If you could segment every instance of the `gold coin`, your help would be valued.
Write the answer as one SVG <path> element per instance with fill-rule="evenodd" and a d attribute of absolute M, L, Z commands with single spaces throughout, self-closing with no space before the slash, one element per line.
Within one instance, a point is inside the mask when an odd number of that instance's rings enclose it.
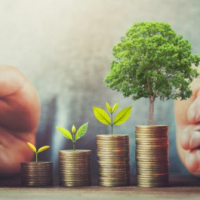
<path fill-rule="evenodd" d="M 145 135 L 148 135 L 146 136 L 151 135 L 152 135 L 153 138 L 154 136 L 161 137 L 167 137 L 168 132 L 163 131 L 163 132 L 159 130 L 136 130 L 135 133 L 137 137 L 141 137 Z"/>
<path fill-rule="evenodd" d="M 135 127 L 137 128 L 135 129 L 167 129 L 168 131 L 168 126 L 166 125 L 139 125 Z"/>
<path fill-rule="evenodd" d="M 113 140 L 114 139 L 118 139 L 129 138 L 129 135 L 124 135 L 126 134 L 122 135 L 115 135 L 117 134 L 113 135 L 105 135 L 101 134 L 103 135 L 97 135 L 97 137 L 96 135 L 97 139 L 104 139 L 108 140 L 109 139 Z"/>
<path fill-rule="evenodd" d="M 152 155 L 159 154 L 157 155 L 164 153 L 168 154 L 168 148 L 162 149 L 156 150 L 158 149 L 153 150 L 155 149 L 138 149 L 138 147 L 135 151 L 137 152 L 135 153 L 141 153 L 145 155 L 148 154 L 154 154 Z"/>
<path fill-rule="evenodd" d="M 143 181 L 140 180 L 137 180 L 138 187 L 140 185 L 148 185 L 152 187 L 155 187 L 161 185 L 159 186 L 164 185 L 162 186 L 167 185 L 168 185 L 169 181 L 168 180 L 164 181 L 159 181 L 161 180 L 157 181 L 148 181 L 150 182 L 145 181 L 141 180 Z"/>
<path fill-rule="evenodd" d="M 36 186 L 41 185 L 45 186 L 52 185 L 53 183 L 53 163 L 51 162 L 32 162 L 28 163 L 28 162 L 26 163 L 21 163 L 21 184 L 24 186 Z"/>
<path fill-rule="evenodd" d="M 115 183 L 125 183 L 130 182 L 130 179 L 128 178 L 115 178 L 117 179 L 108 178 L 102 177 L 104 178 L 99 177 L 99 182 L 105 182 L 110 183 L 108 182 L 112 183 L 110 182 Z"/>
<path fill-rule="evenodd" d="M 143 158 L 154 157 L 160 158 L 158 157 L 164 157 L 168 158 L 168 153 L 152 154 L 154 153 L 150 154 L 151 153 L 144 155 L 144 153 L 142 153 L 136 152 L 136 157 L 139 158 L 140 157 L 141 158 L 145 157 Z"/>
<path fill-rule="evenodd" d="M 64 162 L 60 161 L 59 164 L 63 166 L 68 166 L 68 167 L 72 166 L 73 167 L 77 166 L 77 168 L 81 166 L 86 167 L 84 166 L 89 166 L 90 164 L 90 162 L 85 162 L 81 163 L 77 162 L 78 163 L 74 162 Z"/>
<path fill-rule="evenodd" d="M 130 145 L 129 146 L 129 141 L 125 141 L 121 142 L 113 141 L 108 142 L 106 141 L 107 142 L 103 141 L 97 141 L 97 146 L 103 146 L 108 147 L 109 146 L 118 147 L 118 148 L 122 146 L 123 147 L 129 147 Z"/>
<path fill-rule="evenodd" d="M 105 139 L 107 140 L 96 139 L 98 140 L 95 142 L 100 143 L 104 144 L 102 143 L 107 144 L 115 144 L 113 143 L 122 144 L 129 144 L 129 139 L 119 139 L 115 140 L 117 139 L 112 140 L 114 139 L 109 140 Z"/>
<path fill-rule="evenodd" d="M 138 177 L 136 181 L 138 182 L 136 183 L 149 184 L 155 184 L 158 183 L 156 184 L 160 183 L 158 184 L 168 183 L 169 181 L 169 179 L 146 179 L 148 178 L 144 179 L 140 179 Z"/>
<path fill-rule="evenodd" d="M 112 186 L 110 187 L 119 186 L 119 187 L 122 186 L 126 186 L 130 185 L 130 180 L 120 181 L 107 181 L 99 180 L 99 185 L 102 186 Z"/>
<path fill-rule="evenodd" d="M 59 165 L 60 171 L 59 169 L 60 175 L 59 173 L 60 179 L 60 185 L 65 186 L 71 187 L 80 186 L 85 186 L 90 185 L 91 179 L 90 173 L 90 169 L 91 159 L 90 160 L 91 154 L 90 156 L 91 152 L 90 150 L 83 151 L 85 150 L 80 150 L 82 151 L 60 151 L 59 154 Z"/>
<path fill-rule="evenodd" d="M 160 162 L 155 162 L 145 161 L 145 162 L 137 160 L 136 165 L 139 167 L 147 167 L 145 168 L 150 167 L 157 167 L 158 168 L 169 167 L 169 162 L 164 162 L 166 163 Z"/>
<path fill-rule="evenodd" d="M 111 143 L 105 142 L 97 142 L 97 147 L 101 146 L 102 148 L 105 147 L 111 147 L 109 146 L 118 148 L 122 147 L 127 148 L 130 146 L 128 142 L 118 143 L 120 142 L 109 142 Z"/>
<path fill-rule="evenodd" d="M 148 141 L 136 140 L 136 144 L 139 145 L 143 145 L 141 146 L 148 145 L 165 145 L 165 146 L 169 145 L 169 142 L 165 141 L 159 141 L 161 142 L 155 141 Z"/>
<path fill-rule="evenodd" d="M 143 168 L 142 164 L 140 167 L 136 166 L 136 170 L 139 172 L 142 171 L 140 172 L 144 171 L 145 172 L 146 171 L 151 172 L 155 172 L 153 171 L 157 172 L 164 171 L 162 172 L 167 171 L 169 171 L 169 167 L 168 166 L 160 167 L 153 167 L 149 166 L 151 167 L 145 166 Z"/>
<path fill-rule="evenodd" d="M 129 158 L 129 153 L 118 154 L 114 153 L 115 154 L 111 153 L 106 154 L 104 153 L 105 154 L 101 153 L 97 153 L 97 155 L 98 157 L 103 159 L 104 158 L 120 158 L 118 157 L 122 158 L 126 157 L 124 158 Z"/>
<path fill-rule="evenodd" d="M 159 156 L 154 157 L 150 157 L 150 156 L 147 157 L 137 156 L 136 161 L 140 161 L 145 162 L 145 161 L 149 162 L 153 161 L 152 162 L 156 161 L 154 162 L 168 162 L 168 157 L 163 156 L 157 157 Z"/>
<path fill-rule="evenodd" d="M 106 174 L 110 175 L 111 174 L 115 176 L 119 175 L 117 174 L 122 175 L 122 174 L 125 175 L 130 174 L 130 170 L 128 169 L 120 171 L 107 171 L 99 170 L 99 174 L 101 175 L 102 174 Z"/>
<path fill-rule="evenodd" d="M 129 146 L 125 147 L 124 146 L 120 146 L 120 149 L 119 146 L 115 147 L 117 146 L 108 145 L 110 146 L 101 145 L 103 146 L 99 145 L 97 147 L 98 152 L 99 151 L 105 151 L 109 150 L 122 151 L 129 151 Z"/>
<path fill-rule="evenodd" d="M 137 137 L 139 138 L 137 138 L 136 136 L 135 140 L 138 141 L 142 141 L 155 142 L 168 142 L 168 140 L 169 142 L 168 137 L 164 138 L 148 138 L 146 139 Z"/>
<path fill-rule="evenodd" d="M 169 146 L 168 133 L 168 127 L 164 126 L 145 126 L 139 127 L 141 126 L 137 127 L 136 128 L 135 138 L 136 146 L 136 163 L 137 181 L 137 185 L 141 187 L 159 187 L 168 185 L 169 173 L 169 159 L 168 150 Z"/>
<path fill-rule="evenodd" d="M 88 182 L 60 182 L 61 187 L 62 186 L 69 187 L 77 187 L 88 186 L 92 183 Z"/>

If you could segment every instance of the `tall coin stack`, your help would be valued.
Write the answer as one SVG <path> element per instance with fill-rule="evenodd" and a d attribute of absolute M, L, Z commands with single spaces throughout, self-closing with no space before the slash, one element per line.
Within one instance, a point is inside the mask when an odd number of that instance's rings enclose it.
<path fill-rule="evenodd" d="M 136 126 L 136 162 L 137 178 L 137 182 L 138 186 L 143 187 L 164 187 L 168 186 L 169 172 L 168 143 L 168 126 Z"/>
<path fill-rule="evenodd" d="M 61 150 L 63 151 L 59 151 L 59 159 L 60 185 L 63 186 L 71 187 L 88 186 L 91 184 L 90 164 L 91 162 L 91 150 L 74 150 L 76 151 L 70 150 Z"/>
<path fill-rule="evenodd" d="M 21 182 L 22 186 L 49 186 L 53 184 L 53 163 L 51 162 L 28 162 L 24 163 L 21 163 Z"/>
<path fill-rule="evenodd" d="M 130 171 L 129 150 L 129 136 L 127 135 L 97 135 L 97 153 L 99 168 L 99 185 L 104 186 L 126 186 L 130 185 Z"/>

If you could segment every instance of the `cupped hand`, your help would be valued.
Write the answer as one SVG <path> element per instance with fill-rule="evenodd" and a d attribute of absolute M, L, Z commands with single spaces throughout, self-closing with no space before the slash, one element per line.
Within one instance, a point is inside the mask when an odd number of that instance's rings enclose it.
<path fill-rule="evenodd" d="M 191 85 L 191 90 L 192 88 L 193 93 L 192 97 L 190 99 L 181 101 L 179 100 L 175 101 L 175 105 L 176 127 L 177 133 L 176 135 L 178 152 L 182 162 L 189 172 L 190 172 L 195 175 L 200 177 L 200 79 L 199 77 L 193 81 Z"/>
<path fill-rule="evenodd" d="M 10 176 L 16 174 L 20 169 L 20 163 L 24 161 L 29 161 L 32 159 L 33 153 L 27 145 L 27 142 L 35 143 L 35 135 L 37 128 L 39 120 L 40 114 L 40 106 L 39 99 L 37 93 L 35 89 L 28 79 L 15 67 L 8 66 L 0 66 L 0 176 Z"/>

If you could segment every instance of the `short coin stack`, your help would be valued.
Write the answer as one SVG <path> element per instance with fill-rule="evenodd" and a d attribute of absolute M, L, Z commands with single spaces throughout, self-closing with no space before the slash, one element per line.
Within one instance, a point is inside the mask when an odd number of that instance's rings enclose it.
<path fill-rule="evenodd" d="M 125 186 L 130 185 L 130 171 L 129 150 L 129 136 L 127 135 L 97 135 L 97 152 L 99 168 L 99 185 L 104 186 Z"/>
<path fill-rule="evenodd" d="M 53 184 L 53 163 L 51 162 L 28 162 L 24 163 L 21 163 L 21 182 L 22 186 L 49 186 Z"/>
<path fill-rule="evenodd" d="M 137 176 L 137 182 L 138 186 L 143 187 L 164 187 L 168 186 L 169 173 L 169 169 L 168 146 L 168 126 L 136 126 L 136 154 Z"/>
<path fill-rule="evenodd" d="M 76 151 L 70 150 L 61 150 L 63 151 L 59 151 L 59 163 L 60 181 L 60 185 L 63 186 L 71 187 L 88 186 L 91 184 L 90 164 L 91 162 L 91 151 L 89 150 L 74 150 Z"/>

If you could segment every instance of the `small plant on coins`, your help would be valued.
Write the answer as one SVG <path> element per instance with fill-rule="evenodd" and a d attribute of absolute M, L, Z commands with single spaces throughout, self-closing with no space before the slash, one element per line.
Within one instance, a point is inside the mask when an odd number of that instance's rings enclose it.
<path fill-rule="evenodd" d="M 29 142 L 27 142 L 27 144 L 32 150 L 35 154 L 35 162 L 38 162 L 38 154 L 50 148 L 50 146 L 44 146 L 40 148 L 37 150 L 35 146 Z"/>
<path fill-rule="evenodd" d="M 106 106 L 108 113 L 109 111 L 110 116 L 108 115 L 106 111 L 101 108 L 97 107 L 93 107 L 94 116 L 95 116 L 97 120 L 103 124 L 112 126 L 111 127 L 111 133 L 113 136 L 113 129 L 114 125 L 120 125 L 124 123 L 129 119 L 131 112 L 132 106 L 128 107 L 127 107 L 123 109 L 117 114 L 116 115 L 113 120 L 113 115 L 117 109 L 118 107 L 118 103 L 117 103 L 113 105 L 115 106 L 111 107 L 108 102 L 106 102 Z"/>
<path fill-rule="evenodd" d="M 75 152 L 76 148 L 76 141 L 85 135 L 88 129 L 88 122 L 80 126 L 78 130 L 76 128 L 74 124 L 72 127 L 72 133 L 66 129 L 62 127 L 56 126 L 56 129 L 60 131 L 61 132 L 63 136 L 72 141 L 73 145 L 73 149 Z"/>

